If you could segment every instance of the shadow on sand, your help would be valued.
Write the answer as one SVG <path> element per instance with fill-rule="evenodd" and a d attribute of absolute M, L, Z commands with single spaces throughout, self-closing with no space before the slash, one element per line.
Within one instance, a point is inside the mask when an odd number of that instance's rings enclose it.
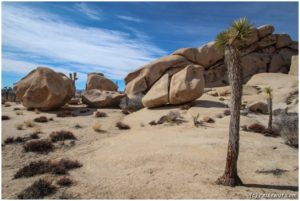
<path fill-rule="evenodd" d="M 291 186 L 285 185 L 287 186 L 281 185 L 276 185 L 260 184 L 243 184 L 244 187 L 257 188 L 273 189 L 276 190 L 283 190 L 298 191 L 298 186 Z"/>

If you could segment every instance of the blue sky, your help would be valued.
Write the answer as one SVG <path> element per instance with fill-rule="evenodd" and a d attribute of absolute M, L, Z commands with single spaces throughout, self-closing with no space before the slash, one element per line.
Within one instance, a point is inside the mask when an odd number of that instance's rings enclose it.
<path fill-rule="evenodd" d="M 285 32 L 290 34 L 293 40 L 298 40 L 298 2 L 240 2 L 175 2 L 171 3 L 161 2 L 117 2 L 113 3 L 105 2 L 76 2 L 72 3 L 58 2 L 29 3 L 21 2 L 17 3 L 7 2 L 2 4 L 2 86 L 11 86 L 31 70 L 38 66 L 47 66 L 64 73 L 77 72 L 80 77 L 76 84 L 78 89 L 84 89 L 87 72 L 101 72 L 111 79 L 118 81 L 120 91 L 124 89 L 124 77 L 130 72 L 157 58 L 169 54 L 182 47 L 198 47 L 214 39 L 217 33 L 221 32 L 235 19 L 245 16 L 249 18 L 254 25 L 273 24 L 277 33 Z"/>

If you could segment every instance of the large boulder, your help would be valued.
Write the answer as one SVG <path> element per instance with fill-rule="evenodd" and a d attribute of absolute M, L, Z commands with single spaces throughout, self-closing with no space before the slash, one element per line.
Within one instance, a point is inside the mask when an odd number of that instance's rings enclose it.
<path fill-rule="evenodd" d="M 286 65 L 286 62 L 285 61 L 280 54 L 274 54 L 271 59 L 271 63 L 269 65 L 269 72 L 279 72 L 282 67 Z"/>
<path fill-rule="evenodd" d="M 292 75 L 297 75 L 298 77 L 298 67 L 299 69 L 298 64 L 298 55 L 296 56 L 292 56 L 291 66 L 290 67 L 289 74 Z"/>
<path fill-rule="evenodd" d="M 258 43 L 259 48 L 264 48 L 271 45 L 276 44 L 277 40 L 276 42 L 276 36 L 274 35 L 269 35 L 261 39 Z"/>
<path fill-rule="evenodd" d="M 121 98 L 125 96 L 125 95 L 115 91 L 103 91 L 96 89 L 92 89 L 90 90 L 85 92 L 82 96 L 82 102 L 87 105 L 91 107 L 99 108 L 103 108 L 107 107 L 110 108 L 117 107 L 120 103 Z"/>
<path fill-rule="evenodd" d="M 43 67 L 38 67 L 27 75 L 14 85 L 14 90 L 16 94 L 18 100 L 20 100 L 25 107 L 30 108 L 37 108 L 41 110 L 50 110 L 58 108 L 64 105 L 72 98 L 75 93 L 75 88 L 71 80 L 67 76 L 62 73 L 58 73 L 49 68 Z"/>
<path fill-rule="evenodd" d="M 117 91 L 118 89 L 118 87 L 114 82 L 107 78 L 101 73 L 89 73 L 88 75 L 86 87 L 86 90 L 96 89 L 110 91 Z"/>
<path fill-rule="evenodd" d="M 258 34 L 259 38 L 262 38 L 272 34 L 273 33 L 275 29 L 273 28 L 275 27 L 269 24 L 265 25 L 263 25 L 257 28 L 258 30 Z"/>
<path fill-rule="evenodd" d="M 204 83 L 203 69 L 201 66 L 193 65 L 189 65 L 184 69 L 174 74 L 171 80 L 169 92 L 169 103 L 174 104 L 181 104 L 189 102 L 194 100 L 198 98 L 203 94 L 205 82 Z"/>
<path fill-rule="evenodd" d="M 287 34 L 276 34 L 276 40 L 277 40 L 276 44 L 276 48 L 281 48 L 286 47 L 292 44 L 292 40 L 290 36 Z"/>
<path fill-rule="evenodd" d="M 167 104 L 169 100 L 169 88 L 170 78 L 168 73 L 167 73 L 161 77 L 152 87 L 143 98 L 142 101 L 144 106 L 148 108 L 156 107 L 159 106 Z"/>
<path fill-rule="evenodd" d="M 244 78 L 248 78 L 248 77 L 258 73 L 265 72 L 267 71 L 267 64 L 269 61 L 270 60 L 268 56 L 263 54 L 253 53 L 250 54 L 243 57 L 242 56 L 241 63 L 243 72 L 243 76 Z"/>
<path fill-rule="evenodd" d="M 212 42 L 210 42 L 198 48 L 182 48 L 174 52 L 173 55 L 180 55 L 186 58 L 196 64 L 198 64 L 206 68 L 214 64 L 218 61 L 222 59 L 224 57 L 224 53 L 217 48 L 214 41 Z"/>

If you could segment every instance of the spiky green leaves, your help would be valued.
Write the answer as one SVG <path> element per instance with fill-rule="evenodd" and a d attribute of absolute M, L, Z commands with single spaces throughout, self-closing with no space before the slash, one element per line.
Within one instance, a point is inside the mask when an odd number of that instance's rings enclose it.
<path fill-rule="evenodd" d="M 264 91 L 266 95 L 270 98 L 272 98 L 272 91 L 273 91 L 271 87 L 267 87 L 263 89 L 265 90 Z"/>
<path fill-rule="evenodd" d="M 238 46 L 242 42 L 248 40 L 252 33 L 252 25 L 249 20 L 245 17 L 234 21 L 228 29 L 218 34 L 215 40 L 216 44 L 216 46 L 222 49 L 227 45 Z"/>

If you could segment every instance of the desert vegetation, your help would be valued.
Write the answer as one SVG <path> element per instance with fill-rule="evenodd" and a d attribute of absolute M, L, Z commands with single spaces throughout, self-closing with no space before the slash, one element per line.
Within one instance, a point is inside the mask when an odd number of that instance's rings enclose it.
<path fill-rule="evenodd" d="M 17 198 L 20 199 L 41 199 L 48 195 L 49 195 L 55 192 L 56 191 L 56 187 L 49 181 L 45 179 L 40 179 L 36 181 L 31 185 L 18 194 Z"/>
<path fill-rule="evenodd" d="M 107 117 L 107 114 L 104 112 L 98 111 L 95 113 L 95 117 L 99 118 L 100 117 Z"/>
<path fill-rule="evenodd" d="M 50 140 L 46 139 L 35 139 L 33 140 L 27 141 L 24 145 L 24 150 L 27 152 L 47 153 L 54 150 L 54 146 Z"/>
<path fill-rule="evenodd" d="M 50 134 L 50 140 L 51 138 L 52 142 L 62 141 L 69 140 L 77 140 L 77 139 L 72 132 L 63 130 L 59 131 L 53 132 Z"/>
<path fill-rule="evenodd" d="M 35 118 L 34 121 L 40 123 L 47 123 L 48 122 L 48 118 L 45 116 L 42 116 Z"/>
<path fill-rule="evenodd" d="M 2 115 L 2 120 L 9 120 L 11 118 L 7 115 Z"/>
<path fill-rule="evenodd" d="M 116 125 L 116 127 L 120 129 L 121 130 L 126 130 L 130 129 L 130 126 L 122 122 L 117 122 Z"/>

